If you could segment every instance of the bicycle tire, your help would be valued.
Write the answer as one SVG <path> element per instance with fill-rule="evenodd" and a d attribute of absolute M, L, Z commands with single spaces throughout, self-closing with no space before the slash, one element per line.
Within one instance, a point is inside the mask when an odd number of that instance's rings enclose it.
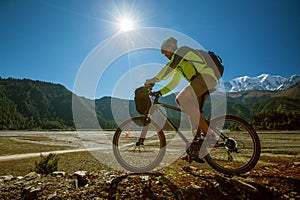
<path fill-rule="evenodd" d="M 251 170 L 257 163 L 260 157 L 261 148 L 260 141 L 258 135 L 251 125 L 244 120 L 238 117 L 229 115 L 213 118 L 210 122 L 210 128 L 215 131 L 221 131 L 225 135 L 227 135 L 230 139 L 224 142 L 220 137 L 217 144 L 223 143 L 225 145 L 220 145 L 210 152 L 205 158 L 208 164 L 214 169 L 219 172 L 230 175 L 236 175 L 245 173 Z M 231 142 L 231 146 L 227 143 Z M 217 126 L 220 124 L 220 127 Z"/>
<path fill-rule="evenodd" d="M 163 158 L 165 154 L 166 150 L 166 140 L 163 132 L 159 126 L 155 122 L 151 121 L 146 123 L 147 129 L 147 134 L 142 147 L 146 149 L 143 152 L 141 149 L 137 150 L 140 146 L 136 146 L 136 143 L 140 137 L 141 130 L 145 127 L 145 117 L 134 117 L 129 119 L 125 121 L 119 126 L 114 135 L 113 140 L 113 152 L 116 159 L 119 164 L 126 170 L 136 173 L 143 173 L 148 172 L 154 169 L 159 165 Z"/>

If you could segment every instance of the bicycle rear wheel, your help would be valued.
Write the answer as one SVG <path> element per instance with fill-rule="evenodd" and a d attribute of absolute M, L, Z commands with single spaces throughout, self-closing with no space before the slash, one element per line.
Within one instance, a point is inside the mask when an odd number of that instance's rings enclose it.
<path fill-rule="evenodd" d="M 113 149 L 114 155 L 119 164 L 125 169 L 131 172 L 138 173 L 143 173 L 148 172 L 152 170 L 159 165 L 162 160 L 166 150 L 166 142 L 164 134 L 160 127 L 155 123 L 153 121 L 149 122 L 145 122 L 146 118 L 144 117 L 134 117 L 123 122 L 116 131 L 113 138 Z"/>
<path fill-rule="evenodd" d="M 218 117 L 210 121 L 210 129 L 217 135 L 223 135 L 218 138 L 218 142 L 208 155 L 205 158 L 208 164 L 217 171 L 225 174 L 234 175 L 245 173 L 251 170 L 257 163 L 260 157 L 260 153 L 261 149 L 259 138 L 255 130 L 247 122 L 242 119 L 235 116 L 228 115 L 224 116 Z"/>

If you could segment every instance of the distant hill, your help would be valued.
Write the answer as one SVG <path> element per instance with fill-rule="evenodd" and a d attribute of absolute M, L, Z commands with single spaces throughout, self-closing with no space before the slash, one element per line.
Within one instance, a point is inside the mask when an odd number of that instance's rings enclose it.
<path fill-rule="evenodd" d="M 21 80 L 9 78 L 10 79 L 0 79 L 0 100 L 1 116 L 0 129 L 38 129 L 69 128 L 74 127 L 71 108 L 72 93 L 63 86 L 58 84 L 54 84 L 38 81 L 34 81 L 26 79 Z"/>
<path fill-rule="evenodd" d="M 40 81 L 35 81 L 27 79 L 20 80 L 11 78 L 5 79 L 0 78 L 0 130 L 29 129 L 27 130 L 55 129 L 74 130 L 75 127 L 72 110 L 72 97 L 82 111 L 81 122 L 76 124 L 76 128 L 97 128 L 99 124 L 103 129 L 115 129 L 119 122 L 131 116 L 138 116 L 133 100 L 127 100 L 111 97 L 104 97 L 99 99 L 93 100 L 77 96 L 60 84 L 49 83 Z M 300 81 L 297 84 L 286 90 L 276 91 L 254 91 L 227 93 L 227 113 L 239 116 L 249 121 L 255 116 L 264 112 L 275 111 L 287 113 L 294 112 L 300 113 Z M 179 125 L 181 117 L 180 113 L 174 111 L 166 110 L 169 117 Z M 175 100 L 175 94 L 160 98 L 161 101 L 176 106 Z M 210 109 L 210 101 L 208 101 L 203 112 L 209 115 Z M 92 118 L 94 115 L 94 106 L 98 122 L 93 122 Z M 184 116 L 182 124 L 188 127 L 188 120 Z"/>

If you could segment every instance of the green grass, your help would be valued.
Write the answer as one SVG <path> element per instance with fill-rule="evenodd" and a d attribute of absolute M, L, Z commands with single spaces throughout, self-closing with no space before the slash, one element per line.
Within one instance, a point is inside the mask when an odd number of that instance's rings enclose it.
<path fill-rule="evenodd" d="M 49 145 L 35 144 L 28 142 L 21 142 L 13 140 L 11 137 L 0 137 L 0 156 L 29 153 L 44 152 L 59 150 L 70 149 L 71 149 L 71 147 L 63 146 L 53 146 Z M 25 140 L 40 141 L 50 141 L 51 139 L 46 137 L 36 136 L 27 136 L 25 137 L 17 137 L 15 138 Z"/>
<path fill-rule="evenodd" d="M 58 165 L 58 170 L 66 172 L 67 174 L 71 174 L 75 172 L 75 171 L 82 170 L 92 171 L 96 172 L 105 169 L 109 169 L 101 163 L 96 159 L 88 152 L 75 152 L 77 153 L 73 153 L 59 154 L 58 157 L 59 158 Z M 23 176 L 29 173 L 31 168 L 32 170 L 34 167 L 36 162 L 40 161 L 41 157 L 38 157 L 34 158 L 30 158 L 17 160 L 7 161 L 0 162 L 0 176 L 4 175 Z"/>
<path fill-rule="evenodd" d="M 19 154 L 29 153 L 46 152 L 59 150 L 72 149 L 72 147 L 64 146 L 55 146 L 38 144 L 29 142 L 29 141 L 41 141 L 43 142 L 48 141 L 52 139 L 45 136 L 20 136 L 14 138 L 26 140 L 24 141 L 17 141 L 12 137 L 0 137 L 0 156 Z M 88 152 L 78 152 L 74 153 L 59 154 L 58 169 L 60 171 L 64 171 L 68 173 L 72 173 L 79 170 L 96 171 L 107 168 L 96 159 Z M 31 158 L 6 161 L 0 161 L 0 176 L 3 175 L 24 176 L 31 171 L 29 170 L 34 168 L 36 162 L 40 161 L 41 157 L 37 157 Z"/>

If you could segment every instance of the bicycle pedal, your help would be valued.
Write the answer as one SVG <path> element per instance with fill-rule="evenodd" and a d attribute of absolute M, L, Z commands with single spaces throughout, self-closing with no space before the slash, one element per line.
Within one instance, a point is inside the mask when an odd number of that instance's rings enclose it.
<path fill-rule="evenodd" d="M 206 162 L 198 157 L 196 157 L 192 155 L 187 155 L 185 160 L 189 163 L 192 163 L 194 161 L 200 163 L 204 163 Z"/>
<path fill-rule="evenodd" d="M 188 155 L 187 161 L 188 163 L 192 163 L 193 161 L 193 159 L 191 155 Z"/>
<path fill-rule="evenodd" d="M 189 163 L 193 162 L 192 156 L 188 154 L 181 159 L 184 160 L 188 162 Z"/>

